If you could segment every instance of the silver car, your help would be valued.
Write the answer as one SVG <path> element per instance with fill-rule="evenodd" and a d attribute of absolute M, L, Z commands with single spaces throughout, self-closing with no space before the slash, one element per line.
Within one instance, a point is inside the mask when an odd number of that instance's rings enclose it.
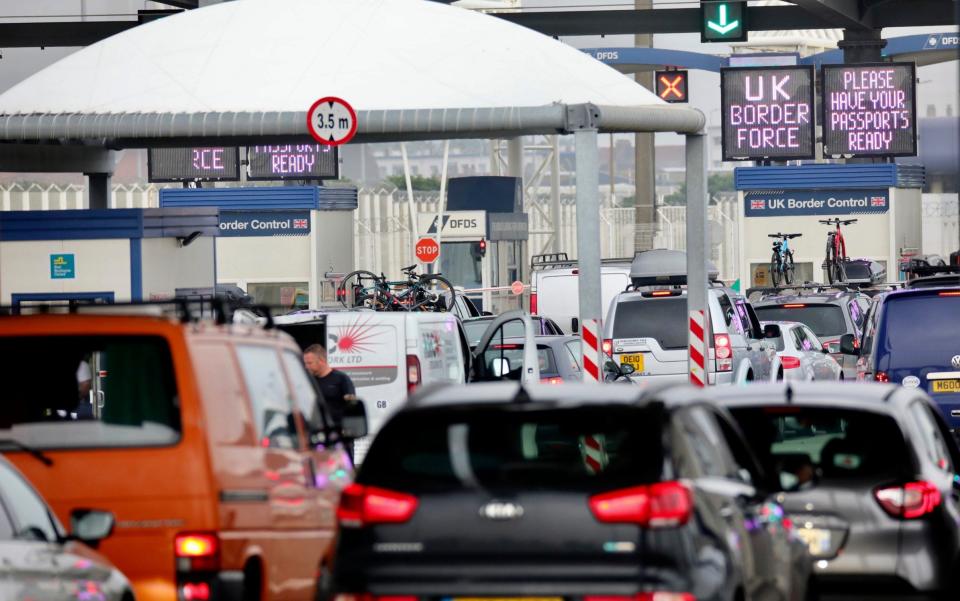
<path fill-rule="evenodd" d="M 14 601 L 133 601 L 134 597 L 128 580 L 106 559 L 90 547 L 111 533 L 114 521 L 112 513 L 92 510 L 76 510 L 72 517 L 72 532 L 67 534 L 43 499 L 9 462 L 0 457 L 0 562 L 3 566 L 3 576 L 0 580 L 0 599 Z M 49 461 L 39 454 L 38 460 Z"/>

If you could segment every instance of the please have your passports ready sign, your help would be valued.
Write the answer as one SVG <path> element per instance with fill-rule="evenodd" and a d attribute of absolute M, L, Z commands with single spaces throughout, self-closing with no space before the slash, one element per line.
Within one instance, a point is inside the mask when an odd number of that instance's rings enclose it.
<path fill-rule="evenodd" d="M 886 213 L 889 209 L 889 191 L 885 189 L 866 190 L 792 191 L 752 191 L 744 193 L 744 217 L 818 216 L 823 215 L 878 214 Z"/>

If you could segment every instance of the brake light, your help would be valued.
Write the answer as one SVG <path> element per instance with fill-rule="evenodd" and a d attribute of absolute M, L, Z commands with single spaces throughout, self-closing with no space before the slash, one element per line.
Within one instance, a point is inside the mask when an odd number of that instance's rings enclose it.
<path fill-rule="evenodd" d="M 715 334 L 714 339 L 716 371 L 721 372 L 727 372 L 732 371 L 732 349 L 729 335 L 725 334 Z"/>
<path fill-rule="evenodd" d="M 874 381 L 882 383 L 889 383 L 890 379 L 889 380 L 889 375 L 885 372 L 881 371 L 877 371 L 874 375 Z"/>
<path fill-rule="evenodd" d="M 942 498 L 940 491 L 931 483 L 924 481 L 916 481 L 897 486 L 879 488 L 875 490 L 875 497 L 883 509 L 891 516 L 906 519 L 916 519 L 931 513 L 941 504 Z"/>
<path fill-rule="evenodd" d="M 692 494 L 685 484 L 674 481 L 670 481 L 623 489 L 592 496 L 589 500 L 590 509 L 598 521 L 606 523 L 630 523 L 652 528 L 674 527 L 685 524 L 691 517 L 693 511 Z"/>
<path fill-rule="evenodd" d="M 806 307 L 806 304 L 799 304 L 793 303 L 795 304 L 784 304 L 783 307 L 786 308 L 802 308 Z"/>
<path fill-rule="evenodd" d="M 513 350 L 520 349 L 523 347 L 518 344 L 498 344 L 491 347 L 492 349 L 496 349 Z"/>
<path fill-rule="evenodd" d="M 612 355 L 613 346 L 612 339 L 604 339 L 602 342 L 602 350 L 604 354 L 608 355 Z"/>
<path fill-rule="evenodd" d="M 180 533 L 174 537 L 174 550 L 177 568 L 181 572 L 206 571 L 219 570 L 219 543 L 217 535 L 213 533 Z"/>
<path fill-rule="evenodd" d="M 800 367 L 801 362 L 799 358 L 787 356 L 783 356 L 785 357 L 781 357 L 781 363 L 784 369 L 795 369 Z"/>
<path fill-rule="evenodd" d="M 631 596 L 584 596 L 583 601 L 696 601 L 696 597 L 689 593 L 681 592 L 677 592 L 655 591 L 657 592 L 647 592 L 641 593 Z"/>
<path fill-rule="evenodd" d="M 182 585 L 181 590 L 183 601 L 208 601 L 211 597 L 210 585 L 204 581 L 199 583 L 187 583 Z"/>
<path fill-rule="evenodd" d="M 658 290 L 652 291 L 643 292 L 642 296 L 647 298 L 654 297 L 661 297 L 678 296 L 682 293 L 678 290 Z"/>
<path fill-rule="evenodd" d="M 421 384 L 421 368 L 419 359 L 414 355 L 407 355 L 407 384 L 408 394 L 413 393 L 416 388 Z"/>
<path fill-rule="evenodd" d="M 960 291 L 948 291 L 946 292 L 941 292 L 940 291 L 939 296 L 946 297 L 956 297 L 960 296 Z"/>
<path fill-rule="evenodd" d="M 361 527 L 372 524 L 383 523 L 402 523 L 408 521 L 414 513 L 418 505 L 418 499 L 412 495 L 354 483 L 348 486 L 342 493 L 337 512 L 338 519 L 342 527 Z"/>
<path fill-rule="evenodd" d="M 530 312 L 533 316 L 538 314 L 538 296 L 536 292 L 532 292 L 530 295 Z"/>
<path fill-rule="evenodd" d="M 541 378 L 541 383 L 550 384 L 563 384 L 563 378 L 554 376 L 554 377 Z"/>

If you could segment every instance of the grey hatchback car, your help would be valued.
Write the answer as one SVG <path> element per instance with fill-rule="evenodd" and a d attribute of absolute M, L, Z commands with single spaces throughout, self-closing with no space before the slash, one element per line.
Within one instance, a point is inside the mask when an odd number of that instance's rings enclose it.
<path fill-rule="evenodd" d="M 783 492 L 779 500 L 815 560 L 816 583 L 823 598 L 908 600 L 960 599 L 960 489 L 954 474 L 960 465 L 960 451 L 931 399 L 921 390 L 878 384 L 850 383 L 841 388 L 829 383 L 763 384 L 743 389 L 669 390 L 663 396 L 680 395 L 716 402 L 728 409 L 747 436 L 754 452 L 765 469 L 779 478 Z"/>
<path fill-rule="evenodd" d="M 841 354 L 840 339 L 844 334 L 852 334 L 856 341 L 860 341 L 867 310 L 870 304 L 870 297 L 860 292 L 824 289 L 816 290 L 809 294 L 782 294 L 766 297 L 752 304 L 760 321 L 792 321 L 802 323 L 809 327 L 843 369 L 842 378 L 850 381 L 855 380 L 857 375 L 856 356 Z"/>

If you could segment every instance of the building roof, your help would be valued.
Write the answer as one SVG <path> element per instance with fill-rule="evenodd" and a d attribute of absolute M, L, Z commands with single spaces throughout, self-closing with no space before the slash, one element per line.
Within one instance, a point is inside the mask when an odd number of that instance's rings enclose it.
<path fill-rule="evenodd" d="M 484 14 L 425 0 L 236 0 L 189 11 L 139 26 L 89 46 L 38 72 L 0 96 L 0 115 L 46 114 L 201 113 L 304 111 L 318 98 L 330 95 L 344 98 L 359 111 L 375 110 L 537 106 L 586 103 L 611 106 L 660 105 L 660 99 L 628 78 L 574 48 L 536 32 Z"/>

